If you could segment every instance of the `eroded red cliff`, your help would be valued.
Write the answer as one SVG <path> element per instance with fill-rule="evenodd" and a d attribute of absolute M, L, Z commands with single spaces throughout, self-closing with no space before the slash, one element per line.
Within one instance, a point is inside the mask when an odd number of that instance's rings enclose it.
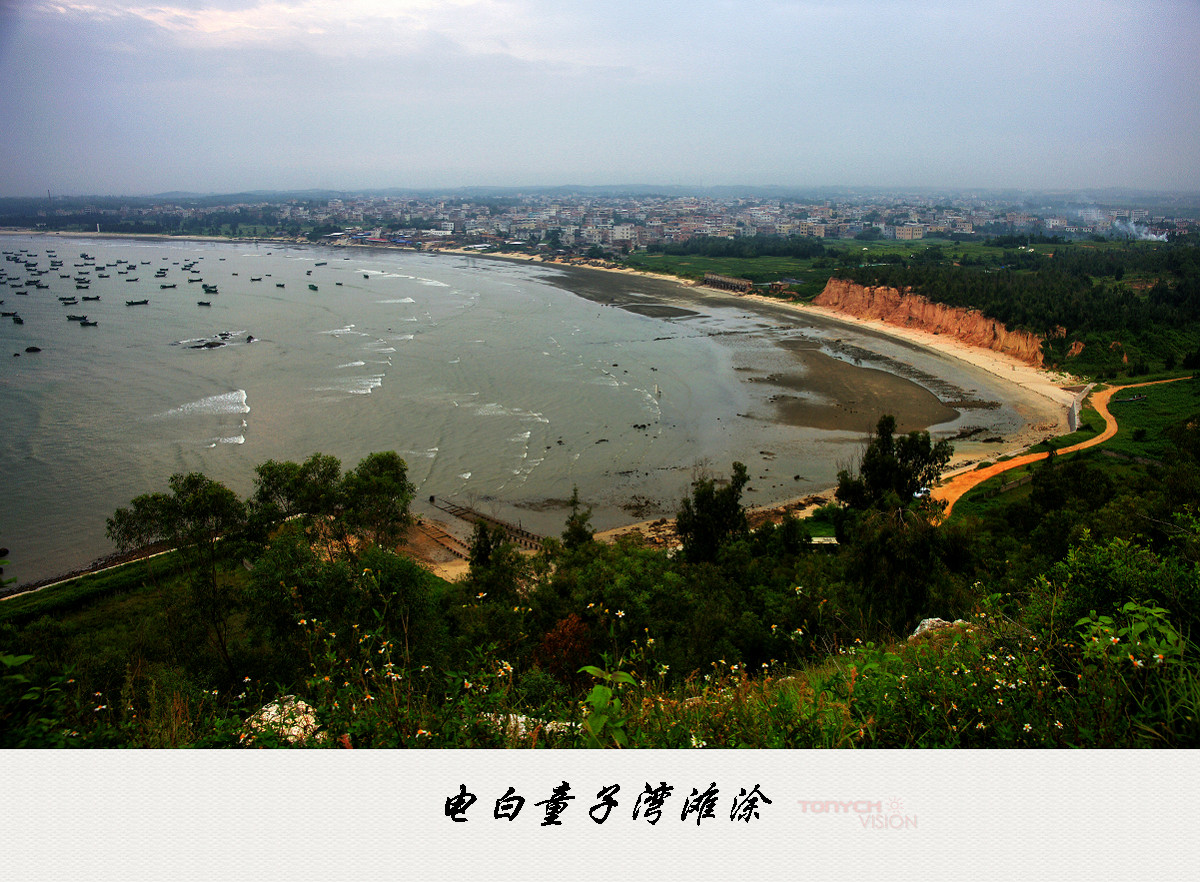
<path fill-rule="evenodd" d="M 1042 365 L 1042 338 L 1030 332 L 1009 330 L 1002 323 L 979 312 L 935 303 L 920 295 L 883 286 L 864 286 L 845 280 L 831 278 L 822 293 L 814 300 L 814 304 L 865 319 L 877 320 L 893 325 L 952 337 L 967 344 L 997 351 L 1038 367 Z"/>

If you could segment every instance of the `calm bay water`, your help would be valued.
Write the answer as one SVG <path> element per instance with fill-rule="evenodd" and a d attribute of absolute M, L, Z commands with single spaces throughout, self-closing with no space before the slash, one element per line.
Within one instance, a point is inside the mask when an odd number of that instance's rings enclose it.
<path fill-rule="evenodd" d="M 20 312 L 24 325 L 0 318 L 0 398 L 7 427 L 0 462 L 4 485 L 0 545 L 11 549 L 6 574 L 25 582 L 69 571 L 113 550 L 105 535 L 105 518 L 138 494 L 163 490 L 174 472 L 202 471 L 242 494 L 251 492 L 254 466 L 268 459 L 303 459 L 317 451 L 333 454 L 349 469 L 371 450 L 395 449 L 406 459 L 422 505 L 430 494 L 478 507 L 547 534 L 562 531 L 564 502 L 576 485 L 600 529 L 635 519 L 624 506 L 637 496 L 650 515 L 671 513 L 700 466 L 724 475 L 735 458 L 749 464 L 758 505 L 832 486 L 838 469 L 854 461 L 874 419 L 861 417 L 834 431 L 787 425 L 776 418 L 777 387 L 760 381 L 778 371 L 798 371 L 795 355 L 780 344 L 802 340 L 829 356 L 827 370 L 857 370 L 854 361 L 905 372 L 944 401 L 970 396 L 999 400 L 1005 391 L 986 375 L 880 338 L 752 308 L 733 298 L 687 291 L 669 282 L 596 272 L 582 275 L 524 263 L 404 252 L 269 245 L 4 235 L 0 245 L 49 270 L 52 258 L 64 264 L 39 277 L 15 262 L 0 263 L 2 310 Z M 1030 414 L 1007 405 L 958 415 L 949 410 L 936 431 L 948 434 L 969 423 L 997 433 L 1015 430 Z M 85 292 L 70 278 L 85 271 L 92 280 Z M 86 314 L 95 328 L 67 320 L 67 314 Z M 597 303 L 613 293 L 626 308 Z M 218 285 L 219 294 L 203 294 L 203 283 Z M 36 277 L 49 288 L 24 284 Z"/>

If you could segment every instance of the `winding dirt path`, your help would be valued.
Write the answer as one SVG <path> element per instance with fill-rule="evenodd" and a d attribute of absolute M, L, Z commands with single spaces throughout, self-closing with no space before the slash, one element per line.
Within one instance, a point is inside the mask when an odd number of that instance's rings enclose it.
<path fill-rule="evenodd" d="M 958 474 L 932 490 L 930 495 L 933 499 L 946 502 L 943 521 L 948 517 L 955 503 L 968 491 L 991 477 L 1048 457 L 1048 451 L 1018 456 L 1003 462 L 996 463 L 988 467 Z M 1118 428 L 1116 421 L 1108 409 L 1108 403 L 1114 394 L 1126 390 L 1175 381 L 1182 378 L 1169 379 L 1109 388 L 1099 392 L 1093 392 L 1087 399 L 1106 422 L 1106 428 L 1095 437 L 1059 450 L 1059 454 L 1079 451 L 1100 444 L 1116 435 Z"/>

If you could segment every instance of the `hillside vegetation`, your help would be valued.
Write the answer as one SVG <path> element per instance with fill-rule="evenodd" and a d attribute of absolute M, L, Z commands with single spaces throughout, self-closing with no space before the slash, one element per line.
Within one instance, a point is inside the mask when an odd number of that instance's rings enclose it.
<path fill-rule="evenodd" d="M 816 240 L 759 237 L 742 240 L 695 239 L 650 253 L 630 255 L 628 265 L 699 280 L 706 272 L 739 277 L 758 283 L 785 282 L 793 296 L 811 300 L 832 276 L 867 286 L 881 285 L 916 292 L 937 303 L 978 310 L 1014 330 L 1030 330 L 1044 339 L 1045 364 L 1101 379 L 1140 377 L 1154 371 L 1200 367 L 1200 248 L 1192 237 L 1168 242 L 1035 240 L 1009 236 L 972 243 L 944 240 L 842 243 L 826 246 Z"/>

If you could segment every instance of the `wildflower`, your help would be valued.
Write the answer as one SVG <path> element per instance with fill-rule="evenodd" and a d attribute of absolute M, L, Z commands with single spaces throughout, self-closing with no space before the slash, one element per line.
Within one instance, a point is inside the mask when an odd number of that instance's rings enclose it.
<path fill-rule="evenodd" d="M 1003 698 L 998 698 L 997 701 L 997 705 L 1002 706 L 1003 704 Z"/>
<path fill-rule="evenodd" d="M 1055 723 L 1055 727 L 1059 729 L 1063 729 L 1063 723 L 1062 725 L 1061 721 L 1056 720 Z"/>
<path fill-rule="evenodd" d="M 646 646 L 651 646 L 655 644 L 655 638 L 649 637 L 648 637 L 646 641 Z"/>
<path fill-rule="evenodd" d="M 416 733 L 416 737 L 425 737 L 430 736 L 431 733 L 429 731 L 419 728 Z"/>
<path fill-rule="evenodd" d="M 481 599 L 487 596 L 487 592 L 481 592 L 477 594 L 477 599 Z"/>
<path fill-rule="evenodd" d="M 1164 660 L 1164 655 L 1160 653 L 1154 656 L 1157 663 L 1162 663 Z"/>
<path fill-rule="evenodd" d="M 695 735 L 691 735 L 690 738 L 691 745 L 693 748 L 700 749 L 706 747 L 707 745 L 706 741 L 697 739 Z"/>
<path fill-rule="evenodd" d="M 1032 731 L 1032 725 L 1029 723 L 1025 723 L 1023 727 L 1024 732 L 1028 732 Z"/>
<path fill-rule="evenodd" d="M 1119 643 L 1119 638 L 1115 636 L 1110 638 L 1110 642 L 1111 644 L 1115 644 Z"/>
<path fill-rule="evenodd" d="M 625 614 L 623 610 L 618 610 L 616 614 L 618 618 L 622 618 L 626 615 Z"/>
<path fill-rule="evenodd" d="M 1131 654 L 1130 658 L 1135 667 L 1143 667 L 1143 662 L 1139 659 L 1134 658 Z"/>
<path fill-rule="evenodd" d="M 298 625 L 302 626 L 307 624 L 307 619 L 302 619 L 298 621 Z"/>
<path fill-rule="evenodd" d="M 591 609 L 596 605 L 593 603 L 589 603 L 586 608 L 587 609 Z"/>
<path fill-rule="evenodd" d="M 985 724 L 982 722 L 978 722 L 975 727 L 976 729 L 980 729 L 981 730 L 986 728 Z"/>
<path fill-rule="evenodd" d="M 464 679 L 463 684 L 464 689 L 469 690 L 473 688 L 473 684 L 468 680 Z"/>

